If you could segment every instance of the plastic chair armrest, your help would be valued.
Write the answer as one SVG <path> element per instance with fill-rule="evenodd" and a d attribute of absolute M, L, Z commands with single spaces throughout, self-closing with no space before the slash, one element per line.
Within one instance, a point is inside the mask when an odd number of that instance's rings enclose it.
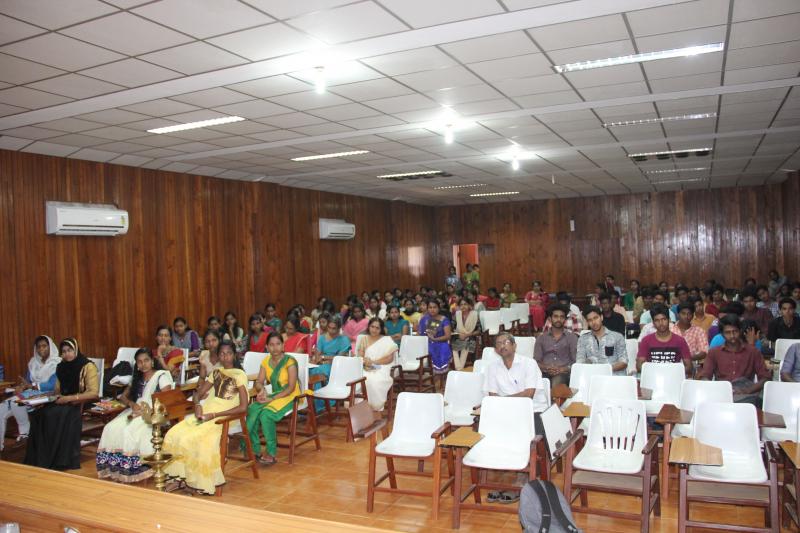
<path fill-rule="evenodd" d="M 316 374 L 308 377 L 308 385 L 310 386 L 314 385 L 318 383 L 323 383 L 326 381 L 326 377 L 324 375 L 320 374 Z"/>
<path fill-rule="evenodd" d="M 351 382 L 350 382 L 345 385 L 349 387 L 353 387 L 356 385 L 360 383 L 365 383 L 366 381 L 366 376 L 364 376 L 360 378 Z"/>
<path fill-rule="evenodd" d="M 651 435 L 642 451 L 643 454 L 649 456 L 657 445 L 658 441 L 658 435 Z"/>
<path fill-rule="evenodd" d="M 354 434 L 353 437 L 362 439 L 370 436 L 383 428 L 387 425 L 387 419 L 379 419 L 374 422 L 369 426 Z"/>
<path fill-rule="evenodd" d="M 451 430 L 451 422 L 445 422 L 444 424 L 432 433 L 431 438 L 438 439 Z"/>

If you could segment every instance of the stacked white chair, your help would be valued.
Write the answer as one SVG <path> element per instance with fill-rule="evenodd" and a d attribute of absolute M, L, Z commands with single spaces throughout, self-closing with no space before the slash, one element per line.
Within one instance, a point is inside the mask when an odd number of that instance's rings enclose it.
<path fill-rule="evenodd" d="M 681 386 L 681 393 L 678 406 L 682 410 L 695 412 L 698 406 L 703 404 L 712 402 L 717 403 L 733 403 L 732 384 L 728 381 L 685 380 Z M 694 430 L 695 418 L 693 415 L 691 423 L 687 424 L 676 424 L 673 429 L 672 434 L 673 438 L 680 437 L 691 437 Z"/>
<path fill-rule="evenodd" d="M 637 373 L 636 365 L 638 350 L 638 339 L 626 339 L 626 353 L 628 360 L 628 365 L 626 371 L 628 375 L 636 375 Z"/>
<path fill-rule="evenodd" d="M 796 429 L 798 425 L 797 414 L 800 407 L 800 383 L 792 382 L 781 382 L 769 381 L 764 385 L 763 396 L 763 411 L 782 415 L 786 428 L 761 428 L 761 440 L 779 442 L 796 438 Z"/>
<path fill-rule="evenodd" d="M 471 426 L 475 419 L 471 414 L 475 407 L 479 405 L 484 396 L 484 377 L 481 373 L 457 371 L 448 372 L 444 395 L 445 407 L 445 420 L 454 426 Z"/>
<path fill-rule="evenodd" d="M 644 400 L 647 416 L 654 416 L 658 414 L 664 404 L 679 405 L 682 384 L 685 380 L 685 366 L 681 363 L 655 363 L 645 362 L 642 367 L 640 383 L 641 388 L 652 390 L 651 400 Z"/>
<path fill-rule="evenodd" d="M 515 312 L 516 318 L 519 321 L 520 325 L 527 325 L 529 322 L 529 304 L 525 303 L 511 303 L 510 308 Z"/>
<path fill-rule="evenodd" d="M 503 327 L 506 331 L 511 331 L 513 328 L 513 322 L 517 320 L 518 318 L 515 312 L 509 308 L 503 307 L 499 309 L 500 315 L 500 320 Z"/>
<path fill-rule="evenodd" d="M 259 374 L 262 362 L 269 354 L 258 352 L 246 352 L 242 361 L 242 368 L 246 375 L 251 376 L 256 376 Z M 248 383 L 248 388 L 252 388 L 254 385 L 254 380 L 250 380 Z"/>
<path fill-rule="evenodd" d="M 570 376 L 569 387 L 573 389 L 577 389 L 577 393 L 566 401 L 562 407 L 566 407 L 573 402 L 584 402 L 588 399 L 589 393 L 589 385 L 593 376 L 612 376 L 612 368 L 610 364 L 589 364 L 577 363 L 572 365 Z"/>
<path fill-rule="evenodd" d="M 479 359 L 474 362 L 473 367 L 473 373 L 480 374 L 481 374 L 485 373 L 486 369 L 486 363 L 483 359 Z"/>
<path fill-rule="evenodd" d="M 422 357 L 428 354 L 428 340 L 427 336 L 418 336 L 404 335 L 401 339 L 401 343 L 399 351 L 398 362 L 401 366 L 404 372 L 412 372 L 417 371 L 421 363 L 418 358 Z"/>
<path fill-rule="evenodd" d="M 480 318 L 482 330 L 490 336 L 495 336 L 500 332 L 501 322 L 501 318 L 500 311 L 482 311 L 480 314 Z"/>

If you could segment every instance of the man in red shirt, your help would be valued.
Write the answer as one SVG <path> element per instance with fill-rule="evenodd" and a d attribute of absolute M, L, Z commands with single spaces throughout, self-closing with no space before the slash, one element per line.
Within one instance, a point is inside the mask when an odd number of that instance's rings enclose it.
<path fill-rule="evenodd" d="M 651 309 L 651 315 L 656 331 L 640 339 L 637 356 L 637 371 L 641 372 L 642 365 L 646 362 L 666 363 L 683 362 L 687 375 L 691 374 L 692 366 L 690 349 L 686 341 L 682 336 L 675 334 L 670 330 L 669 311 L 667 307 L 662 305 L 654 305 Z"/>
<path fill-rule="evenodd" d="M 741 323 L 739 317 L 733 314 L 727 314 L 719 321 L 725 341 L 724 345 L 710 350 L 698 378 L 706 380 L 713 379 L 731 381 L 735 402 L 753 403 L 759 409 L 762 403 L 761 392 L 765 384 L 771 377 L 769 370 L 765 367 L 763 357 L 759 351 L 753 346 L 744 342 L 742 338 Z"/>

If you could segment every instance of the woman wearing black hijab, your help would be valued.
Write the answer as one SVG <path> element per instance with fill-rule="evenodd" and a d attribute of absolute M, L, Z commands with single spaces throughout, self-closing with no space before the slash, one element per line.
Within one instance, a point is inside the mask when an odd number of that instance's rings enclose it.
<path fill-rule="evenodd" d="M 94 364 L 80 352 L 77 341 L 73 338 L 67 338 L 60 343 L 59 348 L 62 360 L 56 367 L 55 401 L 44 406 L 30 414 L 31 426 L 24 464 L 57 470 L 80 469 L 80 441 L 82 425 L 81 414 L 81 406 L 83 402 L 97 399 L 99 390 L 98 371 Z"/>

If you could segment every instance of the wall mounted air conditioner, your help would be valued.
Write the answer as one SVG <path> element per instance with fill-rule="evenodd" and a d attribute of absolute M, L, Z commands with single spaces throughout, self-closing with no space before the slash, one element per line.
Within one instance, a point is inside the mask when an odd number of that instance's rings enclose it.
<path fill-rule="evenodd" d="M 126 234 L 129 226 L 129 219 L 128 212 L 109 204 L 91 204 L 56 202 L 46 202 L 46 232 L 50 235 L 116 236 Z"/>
<path fill-rule="evenodd" d="M 355 238 L 356 229 L 354 224 L 351 224 L 339 219 L 319 219 L 319 231 L 320 239 L 335 240 L 347 240 Z"/>

